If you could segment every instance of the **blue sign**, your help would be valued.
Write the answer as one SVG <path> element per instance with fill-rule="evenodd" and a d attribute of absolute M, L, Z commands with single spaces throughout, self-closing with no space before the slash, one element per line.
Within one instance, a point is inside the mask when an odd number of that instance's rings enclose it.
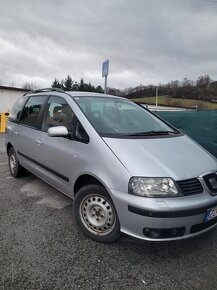
<path fill-rule="evenodd" d="M 103 62 L 102 67 L 102 77 L 106 77 L 108 75 L 109 69 L 109 60 L 105 60 L 107 61 Z"/>

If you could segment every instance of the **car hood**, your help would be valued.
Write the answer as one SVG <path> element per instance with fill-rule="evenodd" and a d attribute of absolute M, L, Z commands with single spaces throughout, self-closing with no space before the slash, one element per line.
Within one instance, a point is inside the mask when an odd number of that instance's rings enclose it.
<path fill-rule="evenodd" d="M 197 177 L 205 173 L 212 172 L 217 170 L 217 159 L 210 154 L 198 144 L 188 137 L 184 135 L 170 138 L 132 139 L 104 138 L 103 139 L 120 161 L 130 173 L 133 176 L 164 177 L 171 177 L 176 180 L 182 180 Z"/>

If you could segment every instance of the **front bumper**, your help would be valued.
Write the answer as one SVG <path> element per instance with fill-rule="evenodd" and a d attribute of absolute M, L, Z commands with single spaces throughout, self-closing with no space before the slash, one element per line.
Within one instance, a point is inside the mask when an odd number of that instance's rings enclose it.
<path fill-rule="evenodd" d="M 217 225 L 217 217 L 205 223 L 204 221 L 208 209 L 217 206 L 217 196 L 212 196 L 207 192 L 190 196 L 171 198 L 148 198 L 136 196 L 109 189 L 119 218 L 122 232 L 136 238 L 152 241 L 164 241 L 184 239 L 198 235 L 209 230 Z"/>

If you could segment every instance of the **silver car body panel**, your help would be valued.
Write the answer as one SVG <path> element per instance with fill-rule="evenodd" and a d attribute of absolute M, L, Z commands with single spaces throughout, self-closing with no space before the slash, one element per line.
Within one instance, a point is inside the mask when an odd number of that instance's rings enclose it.
<path fill-rule="evenodd" d="M 130 172 L 132 176 L 155 177 L 171 177 L 175 180 L 183 180 L 198 177 L 202 174 L 212 172 L 216 170 L 216 161 L 212 156 L 196 143 L 186 136 L 180 136 L 176 137 L 166 138 L 132 139 L 103 138 L 108 145 L 119 158 Z"/>
<path fill-rule="evenodd" d="M 65 99 L 88 134 L 90 139 L 88 144 L 60 137 L 49 137 L 46 132 L 8 121 L 6 139 L 6 147 L 9 142 L 16 150 L 20 164 L 45 181 L 74 199 L 74 185 L 80 176 L 88 174 L 99 180 L 107 189 L 113 200 L 121 225 L 121 231 L 134 237 L 146 240 L 162 240 L 160 239 L 151 239 L 145 236 L 143 232 L 144 227 L 152 228 L 162 228 L 185 227 L 186 231 L 182 237 L 163 239 L 163 240 L 180 239 L 199 234 L 213 227 L 214 225 L 197 233 L 190 233 L 191 226 L 204 222 L 206 210 L 202 213 L 176 217 L 163 218 L 141 215 L 129 211 L 129 206 L 149 212 L 168 212 L 193 211 L 198 208 L 209 208 L 217 203 L 217 197 L 210 194 L 202 178 L 204 174 L 217 171 L 217 160 L 198 144 L 185 135 L 174 137 L 166 137 L 135 139 L 107 138 L 101 138 L 77 104 L 76 97 L 87 96 L 111 97 L 111 96 L 92 93 L 82 93 L 70 92 L 66 93 L 48 92 L 40 95 L 60 96 Z M 128 194 L 129 179 L 134 176 L 149 177 L 172 177 L 175 181 L 193 178 L 200 178 L 203 188 L 203 193 L 175 198 L 146 198 Z"/>
<path fill-rule="evenodd" d="M 212 208 L 213 203 L 217 203 L 217 197 L 213 197 L 209 195 L 209 193 L 205 192 L 199 195 L 190 196 L 186 197 L 161 199 L 161 198 L 153 199 L 155 198 L 146 198 L 135 196 L 129 194 L 123 198 L 124 193 L 112 190 L 112 194 L 116 209 L 119 215 L 121 226 L 121 231 L 134 237 L 139 238 L 145 240 L 154 240 L 144 236 L 143 231 L 144 228 L 167 228 L 186 227 L 186 232 L 182 237 L 174 238 L 172 239 L 184 239 L 193 236 L 190 232 L 192 226 L 199 224 L 204 222 L 205 212 L 200 214 L 181 217 L 166 218 L 150 217 L 144 216 L 129 212 L 128 207 L 130 205 L 140 209 L 157 212 L 170 212 L 186 210 L 192 210 L 202 207 Z M 160 241 L 171 240 L 171 238 L 165 239 L 155 239 L 155 241 Z M 198 236 L 201 232 L 193 234 Z"/>

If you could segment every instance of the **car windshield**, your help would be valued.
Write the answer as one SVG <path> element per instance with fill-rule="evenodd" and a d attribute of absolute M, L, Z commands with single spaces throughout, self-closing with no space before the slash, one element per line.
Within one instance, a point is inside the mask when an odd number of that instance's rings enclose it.
<path fill-rule="evenodd" d="M 123 99 L 119 98 L 99 97 L 75 97 L 75 100 L 83 112 L 100 135 L 109 137 L 110 136 L 138 136 L 172 134 L 176 134 L 179 132 L 171 127 L 167 125 L 159 119 L 149 112 L 140 106 L 130 101 Z"/>

